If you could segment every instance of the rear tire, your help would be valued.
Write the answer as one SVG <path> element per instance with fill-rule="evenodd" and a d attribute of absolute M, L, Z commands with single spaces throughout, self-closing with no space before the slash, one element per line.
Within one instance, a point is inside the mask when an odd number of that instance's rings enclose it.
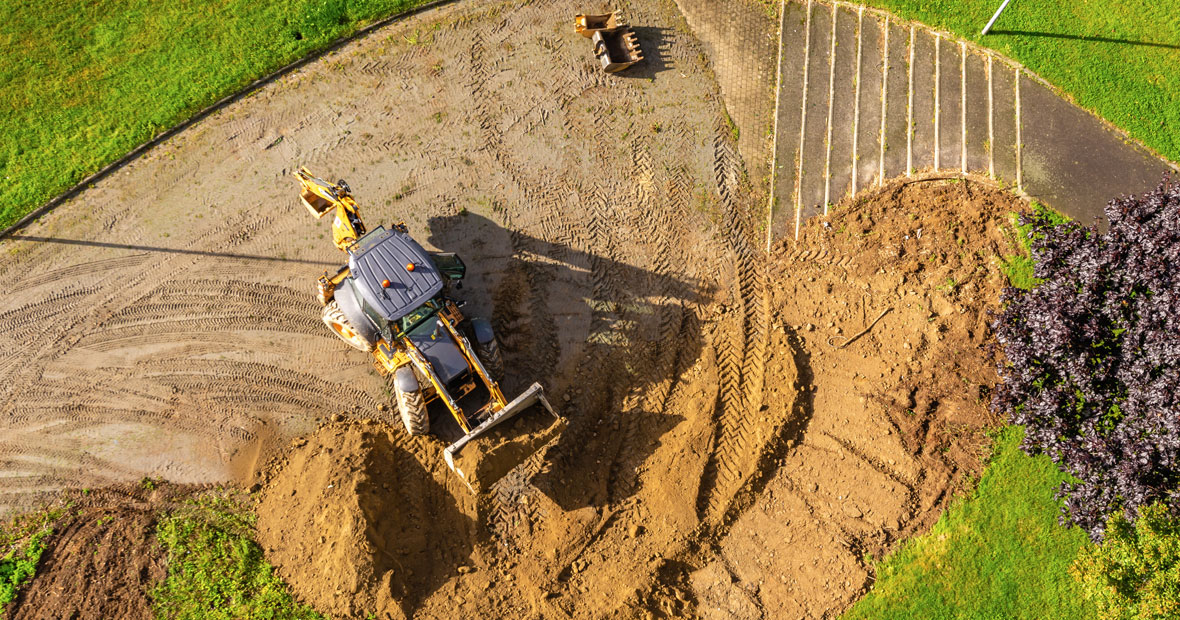
<path fill-rule="evenodd" d="M 501 351 L 497 341 L 494 337 L 492 340 L 486 343 L 477 343 L 476 348 L 476 353 L 482 362 L 487 372 L 495 381 L 500 382 L 504 379 L 505 373 L 505 367 Z"/>
<path fill-rule="evenodd" d="M 345 314 L 340 308 L 335 299 L 323 307 L 322 320 L 339 338 L 354 348 L 366 352 L 372 352 L 376 344 L 366 339 L 360 332 L 355 329 Z"/>
<path fill-rule="evenodd" d="M 428 434 L 430 429 L 430 422 L 427 410 L 421 390 L 407 392 L 397 389 L 397 395 L 398 407 L 403 424 L 410 435 L 415 436 Z"/>

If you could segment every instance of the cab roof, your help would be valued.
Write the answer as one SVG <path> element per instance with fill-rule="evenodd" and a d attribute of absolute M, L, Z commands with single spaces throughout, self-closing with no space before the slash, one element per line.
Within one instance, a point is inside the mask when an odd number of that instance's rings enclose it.
<path fill-rule="evenodd" d="M 386 320 L 397 320 L 435 296 L 443 289 L 444 283 L 442 276 L 428 253 L 408 234 L 395 229 L 389 230 L 379 226 L 363 236 L 349 248 L 349 268 L 362 298 Z M 389 280 L 390 287 L 382 287 L 383 280 Z M 407 265 L 413 263 L 413 271 L 407 271 Z"/>

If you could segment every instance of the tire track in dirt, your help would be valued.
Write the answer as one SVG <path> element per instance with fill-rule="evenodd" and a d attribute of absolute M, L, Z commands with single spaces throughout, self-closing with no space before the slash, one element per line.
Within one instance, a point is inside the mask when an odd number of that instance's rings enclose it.
<path fill-rule="evenodd" d="M 546 303 L 548 276 L 528 259 L 530 255 L 544 255 L 543 247 L 525 233 L 528 227 L 521 216 L 537 212 L 552 214 L 559 212 L 556 194 L 558 189 L 552 185 L 535 187 L 514 160 L 492 110 L 503 105 L 496 93 L 486 88 L 493 76 L 486 63 L 483 37 L 476 33 L 471 43 L 468 56 L 468 96 L 475 106 L 473 117 L 482 135 L 485 151 L 524 199 L 524 209 L 498 204 L 495 211 L 500 223 L 509 233 L 512 255 L 510 270 L 504 277 L 505 285 L 496 293 L 494 319 L 505 344 L 509 365 L 546 369 L 555 368 L 560 354 L 555 324 Z M 538 503 L 528 501 L 529 481 L 536 472 L 525 466 L 512 472 L 493 487 L 487 528 L 505 545 L 512 549 L 518 544 L 517 530 L 523 528 L 526 532 L 536 516 L 533 510 Z M 552 386 L 546 372 L 535 378 L 548 387 Z M 542 214 L 541 223 L 549 221 Z"/>
<path fill-rule="evenodd" d="M 140 253 L 131 255 L 81 263 L 39 274 L 17 281 L 13 286 L 14 290 L 24 289 L 42 285 L 55 283 L 66 277 L 73 278 L 112 270 L 137 267 L 149 259 L 149 253 Z"/>
<path fill-rule="evenodd" d="M 765 290 L 764 267 L 760 253 L 752 247 L 738 201 L 741 178 L 740 164 L 723 121 L 719 121 L 714 142 L 714 171 L 722 209 L 722 224 L 726 242 L 735 257 L 733 293 L 733 316 L 719 323 L 713 334 L 720 364 L 721 389 L 716 414 L 718 425 L 713 454 L 706 468 L 698 503 L 699 509 L 708 521 L 716 523 L 723 517 L 730 503 L 761 462 L 763 449 L 770 438 L 763 430 L 765 422 L 753 420 L 761 411 L 769 317 L 769 302 Z M 772 429 L 782 425 L 783 420 L 776 423 Z"/>
<path fill-rule="evenodd" d="M 0 379 L 6 386 L 6 403 L 0 413 L 8 411 L 16 396 L 32 386 L 40 377 L 44 368 L 57 357 L 53 352 L 61 353 L 78 343 L 87 333 L 100 328 L 105 317 L 127 305 L 129 297 L 132 303 L 145 295 L 129 296 L 128 291 L 139 289 L 144 284 L 173 271 L 173 263 L 196 262 L 189 255 L 167 254 L 150 268 L 136 271 L 129 277 L 118 278 L 113 274 L 110 279 L 118 283 L 110 286 L 107 281 L 95 285 L 95 292 L 100 294 L 98 300 L 88 300 L 88 308 L 72 321 L 57 322 L 42 322 L 43 329 L 35 339 L 44 343 L 41 347 L 31 347 L 20 354 L 19 376 L 6 375 Z M 185 249 L 199 247 L 202 242 L 224 236 L 226 242 L 213 245 L 219 252 L 245 241 L 270 222 L 264 218 L 252 217 L 244 214 L 228 222 L 215 226 L 189 243 Z"/>

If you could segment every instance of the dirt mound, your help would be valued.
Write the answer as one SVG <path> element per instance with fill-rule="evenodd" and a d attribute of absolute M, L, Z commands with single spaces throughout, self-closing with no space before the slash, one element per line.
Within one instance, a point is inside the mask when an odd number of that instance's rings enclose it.
<path fill-rule="evenodd" d="M 874 571 L 866 557 L 880 558 L 902 540 L 925 530 L 978 471 L 987 440 L 981 430 L 996 423 L 987 408 L 987 394 L 997 378 L 982 346 L 991 339 L 988 314 L 1005 282 L 999 267 L 1000 258 L 1013 252 L 1002 228 L 1007 213 L 1025 204 L 1011 193 L 968 180 L 902 180 L 842 204 L 831 216 L 808 222 L 799 242 L 781 243 L 772 256 L 774 330 L 797 360 L 802 398 L 797 434 L 761 494 L 717 541 L 718 553 L 691 576 L 699 614 L 709 618 L 832 618 L 870 587 Z"/>
<path fill-rule="evenodd" d="M 392 433 L 402 431 L 380 424 L 334 424 L 323 425 L 311 437 L 296 440 L 285 456 L 277 460 L 259 500 L 258 540 L 297 596 L 323 613 L 342 618 L 365 617 L 374 610 L 382 617 L 400 617 L 465 563 L 471 554 L 474 525 L 468 507 L 459 504 L 469 498 L 451 492 L 469 494 L 456 480 L 447 480 L 440 454 L 436 456 L 442 472 L 428 472 L 412 455 L 393 444 Z"/>
<path fill-rule="evenodd" d="M 198 487 L 165 484 L 160 487 L 124 485 L 91 492 L 71 491 L 61 501 L 68 513 L 55 526 L 34 576 L 7 610 L 5 617 L 15 620 L 74 618 L 82 619 L 117 618 L 149 620 L 155 618 L 149 597 L 150 589 L 166 575 L 166 560 L 156 542 L 155 531 L 158 515 Z"/>

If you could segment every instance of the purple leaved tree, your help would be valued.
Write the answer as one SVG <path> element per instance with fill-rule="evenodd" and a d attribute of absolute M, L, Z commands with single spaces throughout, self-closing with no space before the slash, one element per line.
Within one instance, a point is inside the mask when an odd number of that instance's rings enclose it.
<path fill-rule="evenodd" d="M 1001 379 L 991 406 L 1026 428 L 1025 450 L 1031 454 L 1045 453 L 1076 480 L 1062 485 L 1065 518 L 1086 530 L 1095 541 L 1101 540 L 1107 516 L 1119 509 L 1132 521 L 1140 507 L 1160 499 L 1175 511 L 1180 508 L 1180 185 L 1167 177 L 1154 192 L 1112 200 L 1105 208 L 1111 226 L 1106 233 L 1071 222 L 1054 225 L 1044 213 L 1021 217 L 1029 230 L 1036 277 L 1042 281 L 1030 291 L 1007 288 L 994 328 L 1004 356 L 998 367 Z"/>

